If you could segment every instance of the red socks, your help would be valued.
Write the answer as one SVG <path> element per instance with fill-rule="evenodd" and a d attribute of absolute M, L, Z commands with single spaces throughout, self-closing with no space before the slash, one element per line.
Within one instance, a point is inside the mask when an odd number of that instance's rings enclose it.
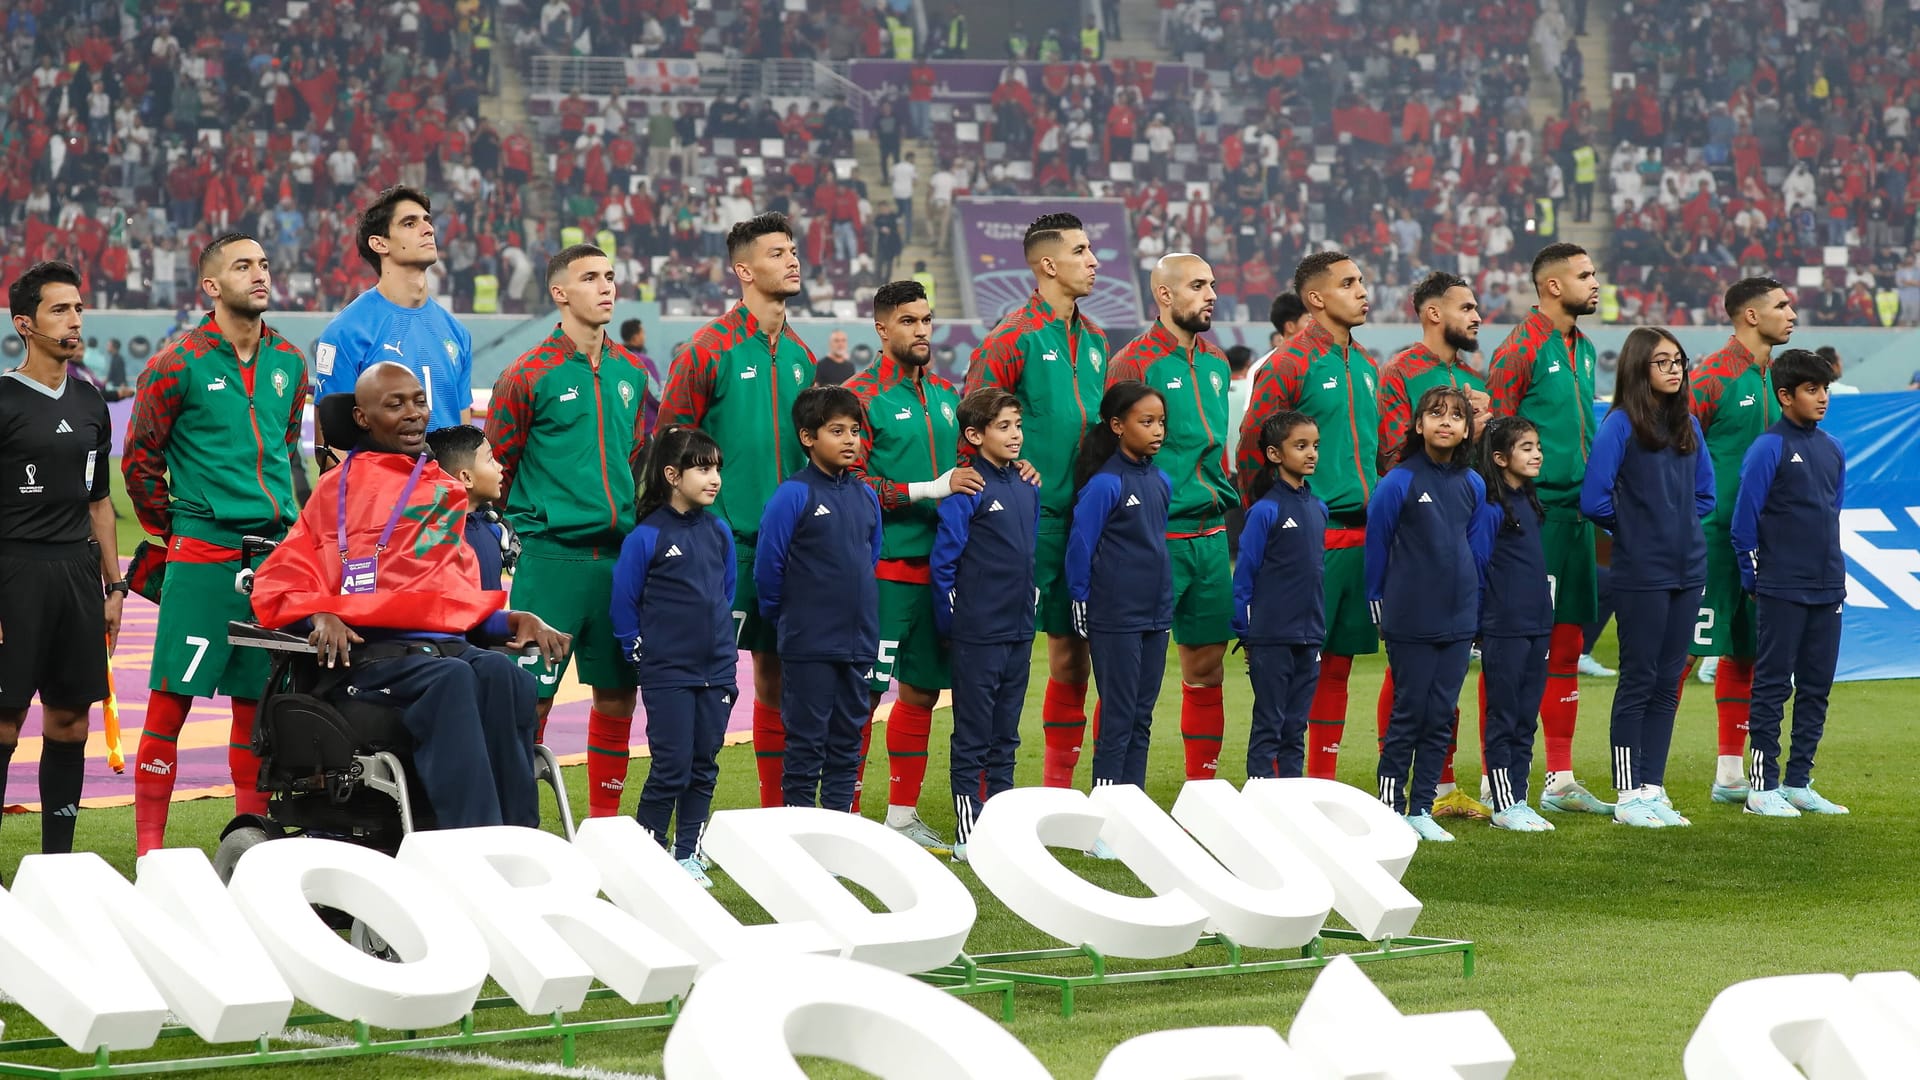
<path fill-rule="evenodd" d="M 1753 660 L 1724 657 L 1720 660 L 1715 677 L 1715 698 L 1718 723 L 1718 754 L 1722 756 L 1743 756 L 1746 749 L 1753 671 Z"/>
<path fill-rule="evenodd" d="M 870 748 L 871 736 L 874 723 L 874 717 L 871 711 L 862 727 L 860 750 L 856 772 L 854 794 L 850 809 L 851 813 L 856 816 L 862 814 L 862 797 L 864 786 L 864 779 Z"/>
<path fill-rule="evenodd" d="M 615 717 L 590 709 L 587 746 L 589 817 L 611 817 L 620 814 L 620 803 L 629 767 L 632 717 Z"/>
<path fill-rule="evenodd" d="M 1316 692 L 1310 704 L 1308 718 L 1306 775 L 1315 778 L 1332 779 L 1336 776 L 1338 757 L 1348 703 L 1348 684 L 1352 663 L 1352 657 L 1323 654 Z"/>
<path fill-rule="evenodd" d="M 1043 786 L 1061 788 L 1073 787 L 1075 771 L 1086 732 L 1086 700 L 1088 687 L 1086 683 L 1064 683 L 1049 677 L 1043 699 L 1043 729 L 1044 735 Z"/>
<path fill-rule="evenodd" d="M 888 799 L 889 806 L 915 807 L 919 802 L 926 773 L 932 716 L 931 709 L 896 701 L 892 707 L 886 732 L 886 744 L 889 761 L 890 781 Z"/>
<path fill-rule="evenodd" d="M 1384 749 L 1384 740 L 1389 728 L 1394 688 L 1395 684 L 1391 667 L 1385 669 L 1381 691 L 1377 705 L 1376 713 L 1378 737 L 1381 748 Z"/>
<path fill-rule="evenodd" d="M 1186 779 L 1191 780 L 1211 779 L 1216 777 L 1223 739 L 1225 720 L 1221 686 L 1192 686 L 1182 683 L 1182 701 L 1180 722 L 1186 761 Z"/>
<path fill-rule="evenodd" d="M 1547 669 L 1547 684 L 1541 704 L 1541 716 L 1546 754 L 1546 770 L 1550 772 L 1571 772 L 1573 768 L 1572 747 L 1578 712 L 1578 663 L 1584 641 L 1582 629 L 1578 624 L 1555 624 L 1551 635 Z"/>
<path fill-rule="evenodd" d="M 765 705 L 756 700 L 753 707 L 752 738 L 758 772 L 760 803 L 762 807 L 776 807 L 784 805 L 782 785 L 786 735 L 780 711 L 777 706 Z"/>
<path fill-rule="evenodd" d="M 174 788 L 179 736 L 193 699 L 179 694 L 155 690 L 150 695 L 141 737 L 137 748 L 134 778 L 135 808 L 136 856 L 163 846 L 171 795 Z"/>
<path fill-rule="evenodd" d="M 228 752 L 229 768 L 235 790 L 236 813 L 241 814 L 265 815 L 268 808 L 268 794 L 257 791 L 260 760 L 254 753 L 251 745 L 258 703 L 251 700 L 233 699 L 232 704 L 232 719 Z"/>

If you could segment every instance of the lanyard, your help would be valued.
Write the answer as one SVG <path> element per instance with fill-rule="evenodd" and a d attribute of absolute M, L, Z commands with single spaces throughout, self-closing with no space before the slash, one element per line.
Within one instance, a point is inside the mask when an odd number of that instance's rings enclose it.
<path fill-rule="evenodd" d="M 423 453 L 418 457 L 407 482 L 378 540 L 375 553 L 376 557 L 386 550 L 396 526 L 423 471 L 428 456 Z M 341 477 L 338 490 L 338 545 L 341 559 L 344 564 L 349 555 L 346 527 L 348 481 L 353 460 L 360 451 L 356 449 L 349 453 L 341 468 Z"/>

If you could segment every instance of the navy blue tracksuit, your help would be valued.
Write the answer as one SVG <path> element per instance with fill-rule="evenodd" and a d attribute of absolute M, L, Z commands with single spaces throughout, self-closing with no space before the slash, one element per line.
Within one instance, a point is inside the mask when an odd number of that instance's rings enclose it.
<path fill-rule="evenodd" d="M 1731 531 L 1745 589 L 1756 595 L 1758 644 L 1749 721 L 1752 789 L 1760 792 L 1780 786 L 1780 735 L 1786 699 L 1791 691 L 1794 705 L 1791 753 L 1785 771 L 1785 787 L 1809 787 L 1816 749 L 1821 738 L 1840 645 L 1846 577 L 1837 521 L 1844 501 L 1845 459 L 1838 441 L 1816 426 L 1802 426 L 1783 418 L 1761 435 L 1745 455 Z"/>
<path fill-rule="evenodd" d="M 1165 534 L 1172 487 L 1170 478 L 1147 458 L 1136 461 L 1117 451 L 1077 493 L 1066 551 L 1065 572 L 1071 600 L 1085 606 L 1085 624 L 1100 701 L 1100 723 L 1092 772 L 1095 784 L 1128 783 L 1144 787 L 1153 712 L 1160 691 L 1173 612 L 1171 569 Z"/>
<path fill-rule="evenodd" d="M 1246 512 L 1234 574 L 1233 630 L 1246 649 L 1254 696 L 1247 755 L 1247 777 L 1297 778 L 1303 775 L 1308 708 L 1317 686 L 1320 649 L 1325 637 L 1323 566 L 1327 508 L 1304 481 L 1298 489 L 1277 477 L 1271 489 Z"/>
<path fill-rule="evenodd" d="M 1420 451 L 1384 476 L 1368 504 L 1365 557 L 1367 596 L 1387 649 L 1394 680 L 1392 711 L 1377 770 L 1380 801 L 1404 815 L 1429 813 L 1452 735 L 1454 715 L 1478 627 L 1481 591 L 1492 541 L 1486 530 L 1484 481 L 1464 464 L 1437 464 Z"/>
<path fill-rule="evenodd" d="M 633 663 L 643 698 L 650 764 L 635 816 L 643 828 L 680 860 L 694 856 L 707 821 L 718 774 L 717 760 L 735 698 L 737 654 L 731 610 L 737 561 L 729 523 L 701 508 L 682 514 L 669 504 L 651 512 L 626 538 L 613 571 L 610 624 L 624 655 Z"/>
<path fill-rule="evenodd" d="M 859 773 L 861 733 L 869 713 L 868 673 L 878 656 L 878 604 L 875 571 L 883 545 L 878 495 L 849 470 L 831 477 L 812 462 L 780 485 L 766 503 L 758 539 L 754 573 L 762 615 L 775 623 L 783 676 L 781 703 L 787 734 L 783 791 L 785 804 L 851 811 Z"/>
<path fill-rule="evenodd" d="M 1706 575 L 1706 547 L 1701 522 L 1715 507 L 1715 482 L 1711 459 L 1697 421 L 1691 420 L 1696 449 L 1685 456 L 1669 448 L 1649 450 L 1641 445 L 1625 412 L 1617 407 L 1608 413 L 1596 434 L 1581 492 L 1581 513 L 1612 534 L 1611 584 L 1615 601 L 1621 667 L 1610 721 L 1615 789 L 1625 791 L 1648 785 L 1663 786 L 1679 693 Z"/>
<path fill-rule="evenodd" d="M 935 626 L 940 636 L 951 641 L 953 717 L 950 758 L 950 783 L 956 810 L 956 843 L 966 844 L 981 802 L 1013 787 L 1020 719 L 1030 673 L 1036 601 L 1033 572 L 1039 517 L 1039 489 L 1022 479 L 1013 467 L 997 467 L 977 458 L 976 466 L 986 486 L 977 494 L 952 494 L 939 504 L 937 531 L 930 557 Z"/>
<path fill-rule="evenodd" d="M 1508 488 L 1503 501 L 1488 500 L 1482 534 L 1492 534 L 1492 548 L 1481 612 L 1482 671 L 1485 689 L 1483 741 L 1490 802 L 1495 812 L 1526 803 L 1539 706 L 1546 685 L 1548 652 L 1554 617 L 1552 593 L 1546 570 L 1539 520 L 1524 490 Z"/>

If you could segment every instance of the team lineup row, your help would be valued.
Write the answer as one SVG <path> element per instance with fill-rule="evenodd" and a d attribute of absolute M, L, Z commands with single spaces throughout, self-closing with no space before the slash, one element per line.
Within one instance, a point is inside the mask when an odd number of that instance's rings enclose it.
<path fill-rule="evenodd" d="M 1214 302 L 1212 270 L 1194 255 L 1168 255 L 1152 274 L 1157 322 L 1118 353 L 1078 310 L 1100 267 L 1076 218 L 1048 214 L 1026 232 L 1036 292 L 980 346 L 962 393 L 929 371 L 933 314 L 917 284 L 899 281 L 875 296 L 880 360 L 842 389 L 812 388 L 814 359 L 784 316 L 802 281 L 792 233 L 778 214 L 739 223 L 727 239 L 743 299 L 674 358 L 648 450 L 645 367 L 606 336 L 615 294 L 611 262 L 595 247 L 568 248 L 548 265 L 559 325 L 498 379 L 484 434 L 457 432 L 470 415 L 471 337 L 426 295 L 425 269 L 437 259 L 428 196 L 404 187 L 384 192 L 362 216 L 358 248 L 381 278 L 324 332 L 312 366 L 318 394 L 353 390 L 376 365 L 396 360 L 419 385 L 441 470 L 475 501 L 466 534 L 493 563 L 514 536 L 513 608 L 569 642 L 592 695 L 588 763 L 592 814 L 618 813 L 638 686 L 646 696 L 650 765 L 640 820 L 701 877 L 697 848 L 732 698 L 736 649 L 753 654 L 753 732 L 763 800 L 857 808 L 868 720 L 890 684 L 888 825 L 959 858 L 980 800 L 1009 784 L 1033 633 L 1048 635 L 1044 783 L 1071 785 L 1085 730 L 1088 675 L 1100 685 L 1093 781 L 1140 783 L 1169 630 L 1178 648 L 1188 777 L 1213 776 L 1225 723 L 1220 694 L 1229 642 L 1246 644 L 1255 692 L 1249 775 L 1333 774 L 1352 656 L 1388 647 L 1379 794 L 1427 838 L 1446 838 L 1427 812 L 1476 803 L 1451 788 L 1449 741 L 1470 645 L 1479 638 L 1488 690 L 1484 791 L 1495 825 L 1540 831 L 1525 792 L 1536 714 L 1546 722 L 1547 809 L 1599 811 L 1634 825 L 1684 824 L 1664 790 L 1665 748 L 1688 649 L 1725 656 L 1720 680 L 1753 679 L 1753 659 L 1781 654 L 1798 684 L 1794 749 L 1781 784 L 1776 754 L 1788 676 L 1767 665 L 1753 689 L 1754 761 L 1744 768 L 1746 711 L 1723 708 L 1716 797 L 1765 814 L 1836 808 L 1811 790 L 1812 752 L 1838 637 L 1838 600 L 1780 597 L 1801 620 L 1768 610 L 1778 559 L 1744 585 L 1731 534 L 1748 451 L 1816 430 L 1830 370 L 1776 388 L 1768 361 L 1793 332 L 1792 303 L 1776 282 L 1750 278 L 1728 292 L 1734 340 L 1696 367 L 1663 332 L 1639 331 L 1628 344 L 1613 413 L 1593 431 L 1593 349 L 1575 325 L 1599 297 L 1592 260 L 1571 244 L 1547 247 L 1533 267 L 1541 305 L 1496 352 L 1485 384 L 1460 358 L 1478 347 L 1478 308 L 1464 280 L 1435 274 L 1414 293 L 1424 341 L 1380 369 L 1352 339 L 1370 312 L 1359 266 L 1336 251 L 1309 256 L 1293 278 L 1305 315 L 1256 372 L 1233 459 L 1227 361 L 1205 338 Z M 232 234 L 210 244 L 200 263 L 208 320 L 147 365 L 122 467 L 142 524 L 165 543 L 167 588 L 136 775 L 138 850 L 162 843 L 177 732 L 193 697 L 222 691 L 235 698 L 232 763 L 244 813 L 250 796 L 252 704 L 266 675 L 256 659 L 223 646 L 225 621 L 248 607 L 228 586 L 239 535 L 283 535 L 297 513 L 287 461 L 307 402 L 304 358 L 262 323 L 271 271 L 257 242 Z M 1613 532 L 1623 671 L 1612 731 L 1617 804 L 1596 799 L 1571 774 L 1579 625 L 1594 615 L 1594 520 Z M 78 708 L 48 709 L 48 744 L 84 737 L 92 658 L 81 647 L 32 659 L 0 641 L 0 754 L 19 689 Z M 79 345 L 79 294 L 35 267 L 10 292 L 29 363 L 0 392 L 60 369 Z M 106 471 L 92 465 L 58 513 L 20 502 L 0 520 L 0 542 L 98 542 Z M 932 711 L 944 689 L 953 691 L 955 844 L 918 819 Z M 102 629 L 117 623 L 120 583 L 110 513 L 95 563 L 70 558 L 68 598 L 110 582 Z M 1767 470 L 1745 552 L 1765 548 L 1769 512 L 1816 525 L 1818 497 L 1766 495 L 1790 474 Z M 105 414 L 88 406 L 88 452 L 104 458 Z M 0 633 L 30 617 L 18 599 L 0 602 Z M 543 722 L 564 661 L 539 677 Z M 9 438 L 4 459 L 62 451 Z M 1248 499 L 1237 568 L 1226 533 Z M 1839 452 L 1820 457 L 1837 507 Z M 254 468 L 235 467 L 235 441 L 255 443 Z M 1684 471 L 1694 506 L 1668 492 Z M 1459 603 L 1432 602 L 1449 582 Z"/>

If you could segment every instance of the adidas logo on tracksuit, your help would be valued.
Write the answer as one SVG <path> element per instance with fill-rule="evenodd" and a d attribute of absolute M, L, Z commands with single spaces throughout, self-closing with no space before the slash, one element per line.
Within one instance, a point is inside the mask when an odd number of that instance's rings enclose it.
<path fill-rule="evenodd" d="M 1002 511 L 1004 508 L 1001 502 L 996 498 L 987 509 L 988 512 Z"/>
<path fill-rule="evenodd" d="M 816 517 L 823 516 L 827 516 L 831 514 L 831 510 L 824 504 L 818 504 L 812 516 Z"/>
<path fill-rule="evenodd" d="M 663 558 L 670 558 L 683 556 L 683 552 L 679 549 L 677 545 L 672 545 L 665 553 Z"/>
<path fill-rule="evenodd" d="M 1130 494 L 1127 499 L 1124 505 L 1128 507 L 1141 506 L 1141 502 L 1136 496 Z"/>
<path fill-rule="evenodd" d="M 1298 528 L 1297 522 L 1291 517 L 1288 517 L 1281 527 L 1283 529 L 1291 529 Z"/>
<path fill-rule="evenodd" d="M 1790 463 L 1804 463 L 1804 460 L 1798 452 L 1795 452 L 1790 459 Z"/>
<path fill-rule="evenodd" d="M 1428 493 L 1423 492 L 1417 501 L 1423 504 L 1429 504 L 1433 501 Z"/>

